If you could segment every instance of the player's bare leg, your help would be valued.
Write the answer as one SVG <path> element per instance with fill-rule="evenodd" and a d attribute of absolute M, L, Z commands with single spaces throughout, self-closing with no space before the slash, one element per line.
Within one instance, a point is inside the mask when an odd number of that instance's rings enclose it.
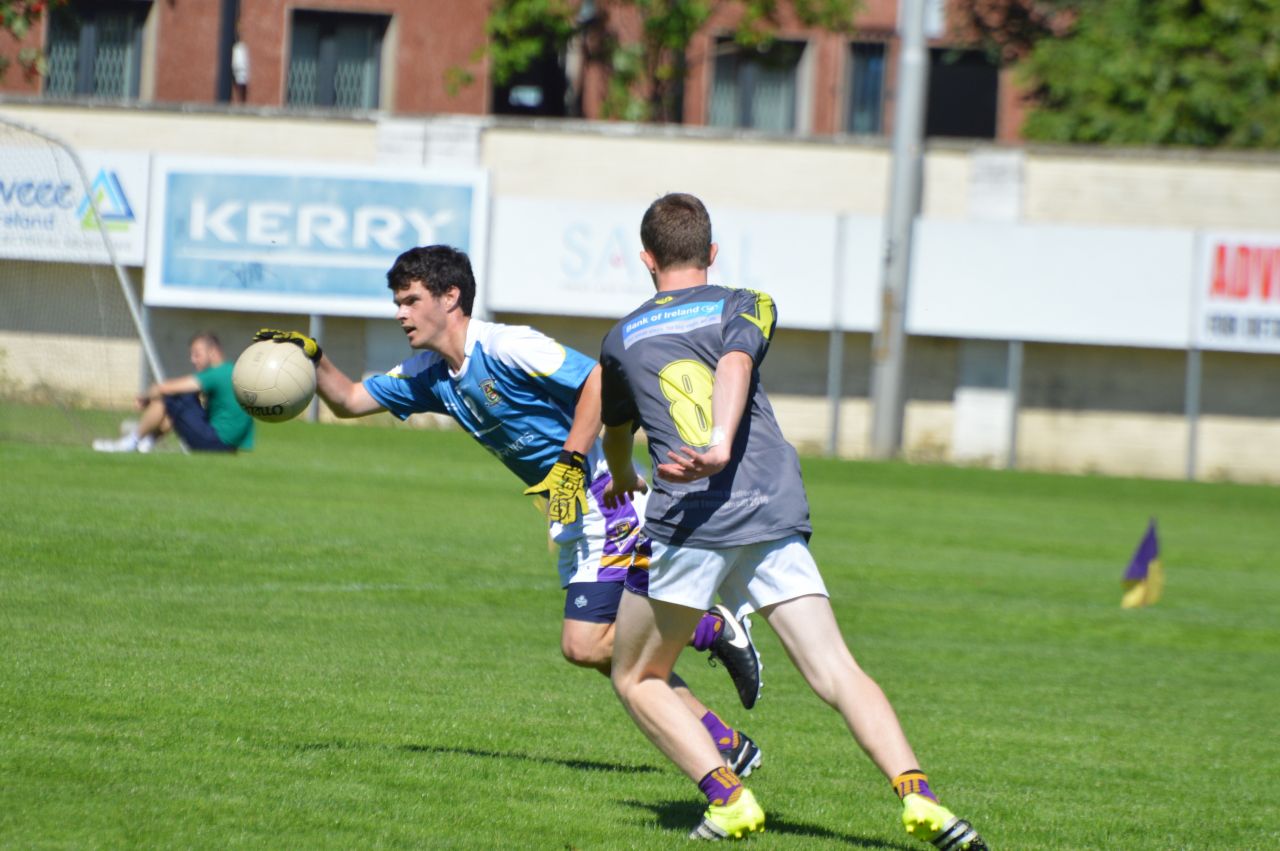
<path fill-rule="evenodd" d="M 882 772 L 890 779 L 919 765 L 894 710 L 878 684 L 860 668 L 849 651 L 837 624 L 828 599 L 818 595 L 808 595 L 767 607 L 760 612 L 777 634 L 792 661 L 817 695 L 840 713 L 858 743 Z"/>
<path fill-rule="evenodd" d="M 615 634 L 612 679 L 615 690 L 639 727 L 658 748 L 695 782 L 723 764 L 711 738 L 676 693 L 669 681 L 675 663 L 703 612 L 699 610 L 669 604 L 626 592 L 621 600 Z"/>
<path fill-rule="evenodd" d="M 611 675 L 612 659 L 615 629 L 615 625 L 565 619 L 563 623 L 562 634 L 562 653 L 571 664 L 596 669 L 607 677 Z M 669 681 L 676 694 L 696 718 L 702 719 L 710 710 L 706 705 L 702 704 L 678 675 L 672 672 Z"/>
<path fill-rule="evenodd" d="M 960 851 L 984 851 L 987 847 L 971 824 L 940 805 L 917 761 L 894 710 L 879 686 L 857 665 L 838 628 L 828 598 L 817 595 L 799 597 L 761 610 L 796 666 L 817 695 L 840 713 L 860 746 L 893 785 L 903 804 L 902 822 L 908 833 L 935 846 Z"/>
<path fill-rule="evenodd" d="M 610 676 L 616 625 L 565 619 L 562 629 L 562 653 L 567 661 L 577 666 L 596 669 L 606 676 Z M 710 709 L 701 703 L 679 676 L 673 672 L 670 677 L 670 684 L 682 701 L 697 718 L 702 718 Z"/>
<path fill-rule="evenodd" d="M 573 665 L 595 669 L 608 676 L 611 670 L 614 624 L 565 619 L 562 625 L 561 648 L 564 658 Z"/>
<path fill-rule="evenodd" d="M 669 682 L 673 666 L 703 612 L 625 592 L 619 608 L 614 650 L 613 685 L 625 707 L 645 735 L 681 770 L 697 783 L 709 803 L 702 819 L 689 836 L 695 839 L 739 838 L 764 829 L 765 815 L 732 767 L 727 767 L 706 728 L 686 709 Z"/>

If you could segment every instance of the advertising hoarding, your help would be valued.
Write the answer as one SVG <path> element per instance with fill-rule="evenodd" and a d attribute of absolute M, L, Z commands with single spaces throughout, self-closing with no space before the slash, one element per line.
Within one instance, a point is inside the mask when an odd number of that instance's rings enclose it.
<path fill-rule="evenodd" d="M 487 178 L 482 171 L 360 167 L 265 160 L 156 157 L 152 185 L 152 220 L 145 293 L 147 305 L 387 318 L 395 312 L 384 275 L 399 254 L 415 246 L 444 242 L 470 254 L 478 281 L 484 278 Z"/>
<path fill-rule="evenodd" d="M 1267 353 L 1280 353 L 1280 233 L 1218 232 L 1201 233 L 1196 282 L 1196 304 L 1192 340 L 1201 349 Z"/>
<path fill-rule="evenodd" d="M 0 146 L 0 257 L 54 262 L 105 264 L 109 261 L 83 182 L 72 160 L 61 149 L 50 146 Z M 142 266 L 144 261 L 148 206 L 149 155 L 89 150 L 79 152 L 94 199 L 119 262 L 127 266 Z"/>

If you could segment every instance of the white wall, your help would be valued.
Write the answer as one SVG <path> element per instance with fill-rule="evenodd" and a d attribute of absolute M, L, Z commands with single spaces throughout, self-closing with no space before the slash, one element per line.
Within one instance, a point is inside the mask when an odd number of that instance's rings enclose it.
<path fill-rule="evenodd" d="M 827 330 L 836 316 L 846 330 L 839 444 L 842 454 L 864 454 L 870 333 L 879 314 L 880 219 L 886 208 L 888 144 L 871 141 L 747 139 L 713 130 L 440 117 L 374 122 L 202 110 L 50 107 L 0 102 L 0 113 L 50 129 L 82 148 L 141 152 L 285 159 L 347 165 L 481 165 L 489 171 L 495 208 L 491 273 L 483 284 L 499 317 L 535 322 L 592 350 L 608 321 L 647 295 L 647 280 L 634 274 L 638 213 L 658 194 L 674 190 L 699 193 L 712 209 L 724 253 L 720 274 L 726 282 L 764 287 L 777 297 L 784 326 L 764 371 L 787 432 L 810 448 L 824 446 L 830 411 L 825 399 Z M 1196 311 L 1203 309 L 1206 254 L 1196 247 L 1216 235 L 1261 234 L 1266 248 L 1280 229 L 1280 156 L 993 146 L 938 143 L 929 145 L 911 305 L 907 431 L 910 457 L 947 461 L 965 454 L 956 435 L 973 435 L 955 401 L 966 392 L 957 337 L 1027 340 L 1026 398 L 1019 419 L 1018 463 L 1046 469 L 1181 476 L 1188 431 L 1182 413 L 1182 347 L 1199 332 Z M 1280 413 L 1272 399 L 1273 354 L 1257 360 L 1207 353 L 1199 472 L 1204 476 L 1280 482 Z M 402 352 L 375 320 L 329 320 L 325 329 L 352 372 L 387 367 Z M 234 334 L 270 318 L 211 311 L 156 310 L 154 316 L 166 362 L 182 369 L 187 331 L 224 323 Z M 11 308 L 24 267 L 0 260 L 0 335 L 12 348 L 26 320 Z M 1268 303 L 1257 302 L 1252 316 L 1270 316 Z M 89 277 L 61 265 L 62 278 Z"/>

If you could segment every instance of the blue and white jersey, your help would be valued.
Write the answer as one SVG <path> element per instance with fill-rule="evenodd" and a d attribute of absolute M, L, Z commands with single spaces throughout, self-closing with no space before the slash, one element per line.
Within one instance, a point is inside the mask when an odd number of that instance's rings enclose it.
<path fill-rule="evenodd" d="M 362 382 L 372 398 L 402 420 L 415 413 L 431 412 L 449 415 L 529 486 L 541 481 L 557 459 L 573 421 L 578 391 L 595 365 L 595 361 L 527 326 L 511 326 L 472 319 L 469 323 L 462 366 L 455 374 L 441 356 L 433 352 L 419 352 L 384 375 L 371 376 Z"/>

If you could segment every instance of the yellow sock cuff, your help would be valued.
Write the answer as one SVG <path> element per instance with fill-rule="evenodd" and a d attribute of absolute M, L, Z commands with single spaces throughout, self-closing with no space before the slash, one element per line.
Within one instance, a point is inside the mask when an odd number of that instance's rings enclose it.
<path fill-rule="evenodd" d="M 891 781 L 895 791 L 900 799 L 909 794 L 922 794 L 933 799 L 933 794 L 929 787 L 927 774 L 918 769 L 913 769 L 900 774 Z"/>

